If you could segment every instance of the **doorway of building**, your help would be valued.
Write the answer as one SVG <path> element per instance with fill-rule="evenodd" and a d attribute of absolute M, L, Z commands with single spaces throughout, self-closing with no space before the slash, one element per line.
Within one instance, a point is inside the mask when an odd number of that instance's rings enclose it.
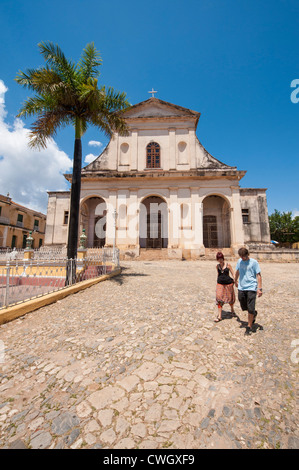
<path fill-rule="evenodd" d="M 161 198 L 157 196 L 151 196 L 142 201 L 140 208 L 140 215 L 139 238 L 140 248 L 157 249 L 166 248 L 168 245 L 168 216 L 167 203 Z"/>
<path fill-rule="evenodd" d="M 104 246 L 106 242 L 106 203 L 102 198 L 98 197 L 91 197 L 84 202 L 81 207 L 81 225 L 85 230 L 87 241 L 86 248 L 100 248 Z"/>
<path fill-rule="evenodd" d="M 215 248 L 219 245 L 218 244 L 217 219 L 216 216 L 203 216 L 203 242 L 205 247 L 211 248 Z"/>
<path fill-rule="evenodd" d="M 231 242 L 230 227 L 230 207 L 227 201 L 223 198 L 217 195 L 213 195 L 205 198 L 203 202 L 203 241 L 205 248 L 221 248 L 230 247 Z"/>
<path fill-rule="evenodd" d="M 161 213 L 159 212 L 160 213 L 147 214 L 147 229 L 146 248 L 162 248 L 162 236 L 161 223 L 162 219 L 161 217 Z"/>

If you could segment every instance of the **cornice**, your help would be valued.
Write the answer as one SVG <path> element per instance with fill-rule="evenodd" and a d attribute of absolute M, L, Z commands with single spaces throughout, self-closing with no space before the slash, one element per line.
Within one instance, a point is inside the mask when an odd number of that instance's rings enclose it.
<path fill-rule="evenodd" d="M 194 179 L 198 180 L 205 179 L 224 179 L 231 178 L 229 179 L 239 180 L 244 177 L 247 171 L 240 171 L 232 167 L 228 169 L 224 168 L 210 169 L 200 169 L 184 171 L 172 171 L 156 170 L 121 172 L 115 170 L 99 171 L 93 171 L 91 172 L 85 171 L 81 173 L 82 181 L 95 180 L 112 180 L 116 181 L 135 180 L 151 180 L 156 179 L 173 180 Z M 64 174 L 65 178 L 69 181 L 71 181 L 72 174 Z"/>

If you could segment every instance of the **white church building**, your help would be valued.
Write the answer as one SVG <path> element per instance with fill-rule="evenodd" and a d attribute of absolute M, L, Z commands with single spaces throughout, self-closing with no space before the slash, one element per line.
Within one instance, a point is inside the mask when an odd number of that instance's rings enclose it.
<path fill-rule="evenodd" d="M 240 188 L 240 182 L 246 172 L 225 164 L 210 155 L 200 142 L 196 134 L 200 113 L 156 98 L 151 98 L 130 107 L 124 114 L 129 130 L 127 137 L 114 134 L 104 151 L 92 162 L 82 169 L 79 237 L 84 229 L 87 236 L 87 248 L 117 245 L 123 258 L 136 258 L 150 250 L 162 250 L 167 258 L 199 259 L 209 251 L 222 250 L 227 253 L 235 254 L 240 246 L 255 244 L 270 245 L 270 236 L 265 188 Z M 68 220 L 70 191 L 49 191 L 45 245 L 60 247 L 67 244 Z M 71 182 L 71 174 L 66 174 L 66 179 Z"/>

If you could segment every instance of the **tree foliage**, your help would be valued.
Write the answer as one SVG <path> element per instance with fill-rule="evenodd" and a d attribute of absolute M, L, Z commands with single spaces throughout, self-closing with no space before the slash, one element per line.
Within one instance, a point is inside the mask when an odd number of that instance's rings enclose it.
<path fill-rule="evenodd" d="M 270 227 L 271 239 L 277 241 L 281 243 L 294 243 L 299 241 L 299 216 L 292 218 L 292 212 L 281 212 L 275 209 L 273 214 L 269 215 L 269 223 Z"/>
<path fill-rule="evenodd" d="M 41 42 L 38 46 L 47 65 L 36 69 L 29 69 L 25 72 L 20 71 L 15 79 L 19 84 L 35 93 L 24 102 L 19 112 L 18 117 L 37 117 L 31 128 L 29 145 L 40 149 L 46 147 L 47 141 L 55 136 L 58 130 L 68 125 L 73 125 L 75 129 L 75 140 L 73 166 L 68 237 L 67 255 L 69 259 L 75 259 L 77 255 L 81 181 L 82 151 L 81 138 L 89 125 L 97 127 L 109 137 L 115 132 L 125 136 L 127 132 L 127 126 L 123 116 L 123 111 L 130 105 L 126 98 L 126 94 L 116 91 L 111 87 L 99 86 L 98 81 L 100 75 L 99 67 L 102 63 L 100 54 L 96 49 L 93 43 L 88 44 L 84 50 L 77 64 L 67 59 L 59 46 L 49 42 Z"/>
<path fill-rule="evenodd" d="M 76 128 L 76 138 L 81 138 L 89 124 L 98 127 L 109 137 L 116 131 L 121 134 L 125 134 L 127 129 L 121 112 L 129 106 L 125 93 L 115 91 L 112 87 L 98 86 L 98 79 L 100 75 L 99 67 L 102 63 L 100 54 L 96 49 L 93 43 L 88 44 L 83 51 L 81 58 L 77 64 L 67 59 L 59 46 L 49 42 L 42 42 L 37 45 L 47 65 L 36 69 L 29 69 L 25 72 L 20 71 L 15 80 L 21 85 L 36 93 L 33 97 L 27 98 L 17 116 L 22 117 L 38 116 L 31 129 L 29 146 L 40 148 L 46 147 L 47 139 L 54 137 L 59 129 L 71 124 Z"/>

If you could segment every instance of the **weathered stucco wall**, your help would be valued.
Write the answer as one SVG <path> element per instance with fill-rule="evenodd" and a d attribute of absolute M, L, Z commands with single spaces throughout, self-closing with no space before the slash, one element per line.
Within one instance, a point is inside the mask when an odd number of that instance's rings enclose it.
<path fill-rule="evenodd" d="M 67 242 L 68 225 L 64 223 L 65 212 L 69 212 L 70 198 L 70 192 L 68 191 L 49 192 L 46 227 L 45 240 L 45 245 L 65 245 Z"/>
<path fill-rule="evenodd" d="M 248 222 L 243 223 L 244 239 L 245 243 L 255 242 L 270 244 L 270 230 L 269 225 L 267 204 L 266 195 L 266 189 L 246 188 L 240 188 L 240 192 L 241 208 L 247 210 L 248 210 Z"/>

